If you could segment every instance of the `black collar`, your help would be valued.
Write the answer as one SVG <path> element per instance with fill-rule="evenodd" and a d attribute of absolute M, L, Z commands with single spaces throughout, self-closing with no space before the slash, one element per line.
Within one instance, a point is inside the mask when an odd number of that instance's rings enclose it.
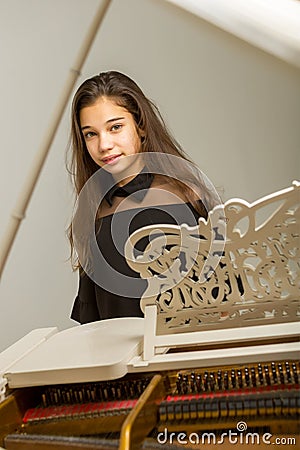
<path fill-rule="evenodd" d="M 122 187 L 115 185 L 106 193 L 104 197 L 111 207 L 113 202 L 113 197 L 126 197 L 130 195 L 137 201 L 141 202 L 144 198 L 153 181 L 154 177 L 152 173 L 145 172 L 145 168 L 133 179 L 128 183 Z"/>

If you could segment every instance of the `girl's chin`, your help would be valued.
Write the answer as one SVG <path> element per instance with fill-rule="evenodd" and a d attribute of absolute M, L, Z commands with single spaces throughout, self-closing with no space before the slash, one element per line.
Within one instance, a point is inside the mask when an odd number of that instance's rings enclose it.
<path fill-rule="evenodd" d="M 105 166 L 101 167 L 106 171 L 112 174 L 112 175 L 116 174 L 121 173 L 125 170 L 126 170 L 126 167 L 122 166 L 124 165 L 119 164 L 115 163 L 117 164 L 106 164 Z"/>

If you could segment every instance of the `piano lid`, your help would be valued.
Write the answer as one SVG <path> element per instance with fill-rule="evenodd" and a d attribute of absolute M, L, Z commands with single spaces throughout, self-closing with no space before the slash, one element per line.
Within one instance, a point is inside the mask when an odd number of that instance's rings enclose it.
<path fill-rule="evenodd" d="M 300 2 L 296 0 L 250 0 L 252 1 L 236 0 L 166 0 L 192 13 L 226 31 L 279 58 L 300 68 Z"/>
<path fill-rule="evenodd" d="M 18 387 L 68 383 L 100 381 L 120 378 L 127 373 L 127 364 L 134 357 L 140 354 L 144 330 L 144 318 L 118 318 L 81 325 L 56 333 L 51 336 L 39 345 L 34 347 L 16 362 L 12 364 L 4 375 L 8 382 L 9 387 L 13 388 Z"/>

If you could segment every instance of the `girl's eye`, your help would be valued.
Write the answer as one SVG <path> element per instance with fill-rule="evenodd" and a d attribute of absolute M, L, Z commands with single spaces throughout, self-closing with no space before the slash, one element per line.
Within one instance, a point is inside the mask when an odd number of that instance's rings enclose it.
<path fill-rule="evenodd" d="M 111 127 L 111 131 L 118 131 L 122 128 L 122 124 L 116 124 Z"/>
<path fill-rule="evenodd" d="M 96 134 L 94 132 L 90 131 L 88 133 L 87 131 L 84 135 L 85 138 L 88 139 L 94 136 Z"/>

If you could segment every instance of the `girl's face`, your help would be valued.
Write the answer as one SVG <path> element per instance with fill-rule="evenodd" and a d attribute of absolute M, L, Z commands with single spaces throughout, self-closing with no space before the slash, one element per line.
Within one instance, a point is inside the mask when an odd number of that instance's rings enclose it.
<path fill-rule="evenodd" d="M 131 180 L 136 175 L 130 176 L 127 175 L 128 169 L 133 170 L 137 173 L 142 169 L 141 164 L 141 159 L 126 158 L 126 156 L 133 155 L 139 153 L 141 149 L 141 138 L 132 115 L 124 108 L 119 106 L 112 100 L 107 97 L 100 97 L 95 103 L 90 106 L 82 108 L 80 112 L 80 125 L 87 149 L 91 157 L 98 165 L 111 173 L 121 186 Z M 133 167 L 135 163 L 137 167 Z"/>

